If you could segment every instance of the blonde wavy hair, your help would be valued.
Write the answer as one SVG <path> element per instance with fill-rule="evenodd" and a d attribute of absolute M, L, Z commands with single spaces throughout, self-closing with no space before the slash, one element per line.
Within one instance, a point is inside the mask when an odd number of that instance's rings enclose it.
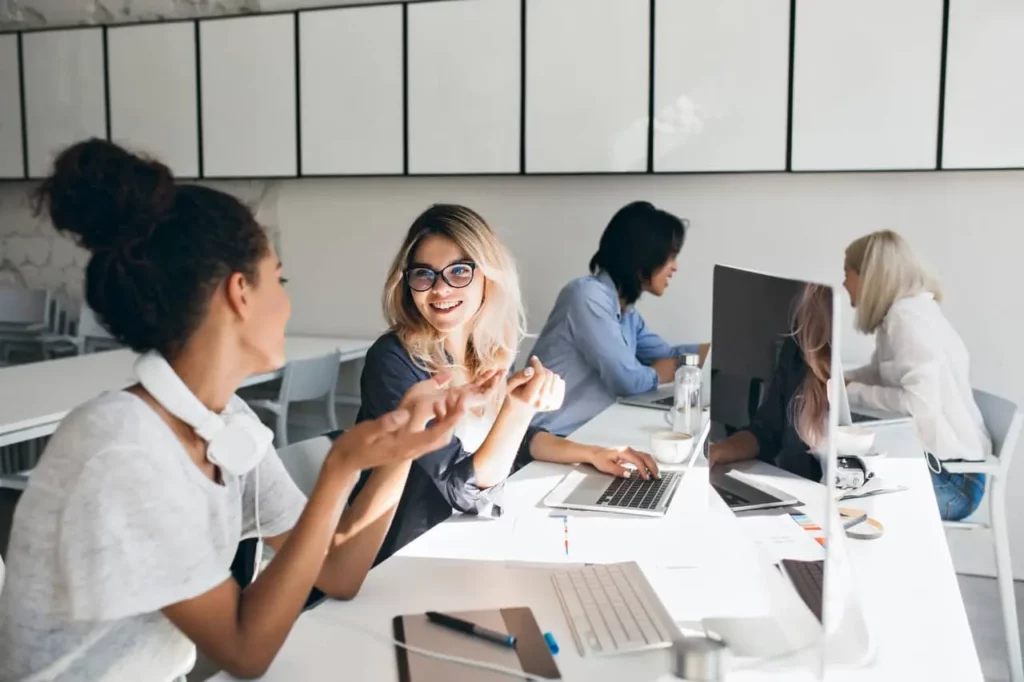
<path fill-rule="evenodd" d="M 907 242 L 896 232 L 884 229 L 862 237 L 849 244 L 845 252 L 844 267 L 860 275 L 860 287 L 856 304 L 855 327 L 865 335 L 875 332 L 896 300 L 926 292 L 931 292 L 939 303 L 942 299 L 941 288 L 935 276 L 918 261 Z"/>
<path fill-rule="evenodd" d="M 443 236 L 455 243 L 476 266 L 478 275 L 485 276 L 482 306 L 469 322 L 471 326 L 464 370 L 471 380 L 491 370 L 507 370 L 511 367 L 525 333 L 525 316 L 515 262 L 494 231 L 479 214 L 464 206 L 444 204 L 437 204 L 429 208 L 415 220 L 391 266 L 383 296 L 383 308 L 386 321 L 416 364 L 431 375 L 453 367 L 444 347 L 445 336 L 423 318 L 416 306 L 405 280 L 405 272 L 422 240 L 431 236 Z"/>
<path fill-rule="evenodd" d="M 826 440 L 826 420 L 829 409 L 827 386 L 831 370 L 832 300 L 831 290 L 827 287 L 808 283 L 802 292 L 795 311 L 795 328 L 793 334 L 807 367 L 803 380 L 790 404 L 790 417 L 795 429 L 805 444 L 812 448 L 818 448 Z"/>

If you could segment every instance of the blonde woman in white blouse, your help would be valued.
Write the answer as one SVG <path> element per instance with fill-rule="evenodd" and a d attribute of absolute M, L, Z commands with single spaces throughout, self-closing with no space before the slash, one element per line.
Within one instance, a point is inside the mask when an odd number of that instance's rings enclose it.
<path fill-rule="evenodd" d="M 992 453 L 992 443 L 973 395 L 969 377 L 969 357 L 965 344 L 941 311 L 941 292 L 937 281 L 922 267 L 903 238 L 889 230 L 872 233 L 849 244 L 845 254 L 845 286 L 856 309 L 855 325 L 864 334 L 876 334 L 876 349 L 869 364 L 846 374 L 850 404 L 911 415 L 927 452 L 941 518 L 958 521 L 976 510 L 984 493 L 985 476 L 972 474 L 950 474 L 941 463 L 954 460 L 980 460 Z"/>

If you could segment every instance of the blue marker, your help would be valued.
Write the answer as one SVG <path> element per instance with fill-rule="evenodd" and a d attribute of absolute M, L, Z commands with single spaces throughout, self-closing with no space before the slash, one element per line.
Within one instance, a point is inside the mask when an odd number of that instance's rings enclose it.
<path fill-rule="evenodd" d="M 552 655 L 557 655 L 560 649 L 555 638 L 553 634 L 549 632 L 544 633 L 544 638 L 547 643 L 549 650 Z"/>

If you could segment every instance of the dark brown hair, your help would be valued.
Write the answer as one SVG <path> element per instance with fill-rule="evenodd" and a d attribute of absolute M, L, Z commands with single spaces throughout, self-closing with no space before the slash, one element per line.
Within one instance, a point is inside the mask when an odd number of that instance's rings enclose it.
<path fill-rule="evenodd" d="M 619 293 L 630 306 L 640 298 L 644 286 L 655 272 L 681 251 L 686 236 L 686 223 L 677 217 L 644 201 L 636 201 L 621 208 L 612 218 L 601 237 L 598 250 L 591 260 L 590 269 L 593 275 L 603 271 L 611 277 Z"/>
<path fill-rule="evenodd" d="M 170 170 L 163 164 L 131 154 L 113 143 L 93 138 L 65 149 L 56 159 L 52 173 L 33 193 L 35 213 L 48 212 L 57 230 L 74 235 L 81 246 L 93 253 L 86 268 L 85 299 L 112 336 L 139 353 L 154 349 L 170 357 L 178 352 L 202 321 L 215 289 L 237 271 L 256 284 L 257 264 L 270 248 L 265 234 L 249 209 L 231 195 L 196 185 L 176 185 Z"/>

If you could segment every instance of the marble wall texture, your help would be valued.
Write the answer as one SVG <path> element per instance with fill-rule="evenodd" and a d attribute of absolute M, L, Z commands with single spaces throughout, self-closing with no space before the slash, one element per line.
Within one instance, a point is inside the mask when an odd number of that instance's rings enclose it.
<path fill-rule="evenodd" d="M 38 217 L 33 215 L 29 196 L 37 183 L 0 183 L 0 286 L 19 286 L 50 289 L 72 319 L 76 317 L 82 299 L 84 270 L 90 254 L 76 245 L 73 240 L 58 233 L 45 215 Z M 235 181 L 204 184 L 233 194 L 254 209 L 258 220 L 269 232 L 276 249 L 280 252 L 280 242 L 277 214 L 277 201 L 280 183 L 257 181 Z"/>
<path fill-rule="evenodd" d="M 0 28 L 34 27 L 52 25 L 101 24 L 265 12 L 350 4 L 365 4 L 389 0 L 0 0 Z"/>

